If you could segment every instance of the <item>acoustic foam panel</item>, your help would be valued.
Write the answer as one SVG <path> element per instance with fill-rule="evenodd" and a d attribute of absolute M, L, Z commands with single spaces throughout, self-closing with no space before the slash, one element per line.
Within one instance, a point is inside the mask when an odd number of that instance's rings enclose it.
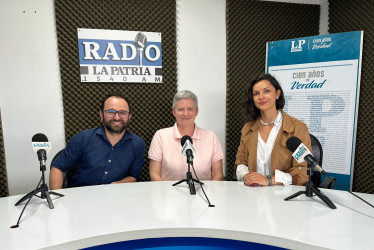
<path fill-rule="evenodd" d="M 374 6 L 373 1 L 361 1 L 347 0 L 343 1 L 333 0 L 329 0 L 329 33 L 335 33 L 364 30 L 361 77 L 359 103 L 356 140 L 355 155 L 353 177 L 353 186 L 352 190 L 358 192 L 362 192 L 374 194 L 374 165 L 370 156 L 374 151 L 374 108 L 373 106 L 374 92 L 373 84 L 374 72 Z"/>
<path fill-rule="evenodd" d="M 227 0 L 226 4 L 227 44 L 227 86 L 226 141 L 226 156 L 227 178 L 231 179 L 233 175 L 233 168 L 238 147 L 240 142 L 241 130 L 245 123 L 242 113 L 241 102 L 243 100 L 246 87 L 253 79 L 265 72 L 266 42 L 279 40 L 318 35 L 319 31 L 320 5 L 301 4 L 240 0 Z"/>
<path fill-rule="evenodd" d="M 145 163 L 139 180 L 149 180 L 149 162 L 147 158 L 147 154 L 152 137 L 158 129 L 173 126 L 174 118 L 171 111 L 172 99 L 177 90 L 176 27 L 176 1 L 162 0 L 143 1 L 133 0 L 78 0 L 55 0 L 55 6 L 57 35 L 61 77 L 66 143 L 75 134 L 83 130 L 101 125 L 99 109 L 103 96 L 112 91 L 117 91 L 126 95 L 132 104 L 133 116 L 129 130 L 143 138 L 146 143 Z M 163 83 L 114 83 L 110 82 L 92 83 L 81 83 L 77 42 L 77 28 L 141 31 L 162 33 L 163 79 Z"/>
<path fill-rule="evenodd" d="M 5 153 L 4 140 L 2 127 L 1 112 L 0 114 L 0 197 L 5 197 L 9 195 L 8 184 L 7 179 L 7 175 L 5 157 Z"/>

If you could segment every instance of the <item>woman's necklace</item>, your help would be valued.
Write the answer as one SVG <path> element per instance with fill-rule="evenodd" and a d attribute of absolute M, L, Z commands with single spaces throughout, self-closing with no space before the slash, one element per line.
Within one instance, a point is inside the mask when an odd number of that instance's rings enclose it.
<path fill-rule="evenodd" d="M 260 123 L 263 125 L 267 126 L 273 124 L 274 124 L 275 121 L 277 117 L 274 117 L 276 118 L 272 121 L 268 123 L 264 122 L 260 117 Z"/>

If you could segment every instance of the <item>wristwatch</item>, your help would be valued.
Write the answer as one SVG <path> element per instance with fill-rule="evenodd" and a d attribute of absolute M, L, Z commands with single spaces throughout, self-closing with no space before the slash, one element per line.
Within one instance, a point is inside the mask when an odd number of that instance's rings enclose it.
<path fill-rule="evenodd" d="M 269 186 L 272 186 L 272 176 L 270 175 L 268 175 L 267 178 L 269 181 Z"/>

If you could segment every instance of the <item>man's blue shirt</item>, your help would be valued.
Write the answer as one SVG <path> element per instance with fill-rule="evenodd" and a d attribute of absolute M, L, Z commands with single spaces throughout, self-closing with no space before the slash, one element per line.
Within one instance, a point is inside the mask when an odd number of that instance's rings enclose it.
<path fill-rule="evenodd" d="M 121 180 L 130 175 L 138 180 L 144 161 L 145 143 L 143 139 L 136 135 L 126 131 L 122 139 L 113 147 L 105 134 L 104 126 L 101 127 L 85 130 L 73 136 L 67 146 L 51 165 L 64 172 L 71 166 L 76 165 L 77 169 L 72 178 L 69 184 L 70 187 L 84 186 L 104 184 L 109 184 L 112 182 Z"/>

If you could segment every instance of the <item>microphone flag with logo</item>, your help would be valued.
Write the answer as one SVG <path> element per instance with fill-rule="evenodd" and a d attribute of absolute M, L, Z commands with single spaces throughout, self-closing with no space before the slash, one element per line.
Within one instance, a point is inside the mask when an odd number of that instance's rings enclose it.
<path fill-rule="evenodd" d="M 301 163 L 305 161 L 314 168 L 325 175 L 326 175 L 325 171 L 322 168 L 317 162 L 310 151 L 302 142 L 298 137 L 292 136 L 286 141 L 286 145 L 288 149 L 292 152 L 293 152 L 292 156 L 295 158 L 298 163 Z"/>
<path fill-rule="evenodd" d="M 194 158 L 194 155 L 196 152 L 193 146 L 192 140 L 193 139 L 189 136 L 186 135 L 182 137 L 181 141 L 182 149 L 181 151 L 184 156 L 187 156 L 187 163 L 192 162 Z"/>
<path fill-rule="evenodd" d="M 39 134 L 35 134 L 32 138 L 32 147 L 34 151 L 35 152 L 36 152 L 38 156 L 38 160 L 40 161 L 42 166 L 45 166 L 47 158 L 46 154 L 52 149 L 51 144 L 48 140 L 47 136 L 41 133 L 37 133 Z"/>

